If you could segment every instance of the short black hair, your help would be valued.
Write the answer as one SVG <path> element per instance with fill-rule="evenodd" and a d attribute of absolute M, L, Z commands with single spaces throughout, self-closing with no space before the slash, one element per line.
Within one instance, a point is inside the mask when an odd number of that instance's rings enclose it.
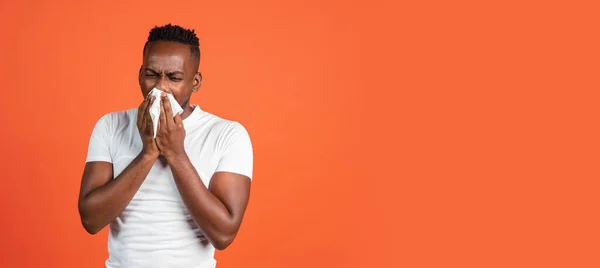
<path fill-rule="evenodd" d="M 173 25 L 169 24 L 162 26 L 156 26 L 150 30 L 148 38 L 144 46 L 144 53 L 148 44 L 148 43 L 156 41 L 169 41 L 184 44 L 189 46 L 191 50 L 191 55 L 195 57 L 199 60 L 200 59 L 199 40 L 195 33 L 194 29 L 187 29 L 182 27 L 178 25 Z"/>

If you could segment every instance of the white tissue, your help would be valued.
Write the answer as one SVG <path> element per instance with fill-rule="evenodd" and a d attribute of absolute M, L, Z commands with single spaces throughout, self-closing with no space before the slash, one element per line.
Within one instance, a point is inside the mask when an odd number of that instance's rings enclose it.
<path fill-rule="evenodd" d="M 154 138 L 156 138 L 157 131 L 160 113 L 161 111 L 160 104 L 161 106 L 161 97 L 162 91 L 154 87 L 148 95 L 155 96 L 155 100 L 154 101 L 149 109 L 149 111 L 153 124 Z M 173 95 L 167 93 L 167 96 L 170 102 L 171 107 L 173 116 L 177 114 L 181 114 L 183 111 L 182 107 L 178 104 Z"/>

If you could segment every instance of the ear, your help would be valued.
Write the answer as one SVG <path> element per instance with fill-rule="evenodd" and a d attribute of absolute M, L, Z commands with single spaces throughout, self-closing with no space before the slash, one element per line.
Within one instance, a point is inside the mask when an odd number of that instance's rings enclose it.
<path fill-rule="evenodd" d="M 195 92 L 197 92 L 200 87 L 202 83 L 202 75 L 199 71 L 198 73 L 196 73 L 194 77 L 192 90 Z"/>

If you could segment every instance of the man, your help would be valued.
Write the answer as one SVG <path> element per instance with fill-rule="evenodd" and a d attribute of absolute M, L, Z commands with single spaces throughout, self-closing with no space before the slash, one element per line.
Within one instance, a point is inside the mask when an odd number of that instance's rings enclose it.
<path fill-rule="evenodd" d="M 194 31 L 169 24 L 151 30 L 143 51 L 143 61 L 138 78 L 144 100 L 138 108 L 106 114 L 98 120 L 91 134 L 86 163 L 82 179 L 78 206 L 83 227 L 93 235 L 110 223 L 106 267 L 187 267 L 216 267 L 214 256 L 215 248 L 221 250 L 231 244 L 239 229 L 248 202 L 253 168 L 253 157 L 251 141 L 247 132 L 241 124 L 220 118 L 189 103 L 191 95 L 199 89 L 203 78 L 198 71 L 200 58 L 199 43 Z M 160 102 L 160 115 L 155 139 L 149 109 L 154 102 Z M 183 109 L 182 113 L 173 115 L 167 94 L 171 94 Z M 163 91 L 160 98 L 148 97 L 149 93 L 154 87 Z"/>

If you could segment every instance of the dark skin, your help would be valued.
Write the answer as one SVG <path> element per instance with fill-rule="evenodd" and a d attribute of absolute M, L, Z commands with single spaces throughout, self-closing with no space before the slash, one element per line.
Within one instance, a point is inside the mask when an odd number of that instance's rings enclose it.
<path fill-rule="evenodd" d="M 243 175 L 226 172 L 215 172 L 208 188 L 204 185 L 184 149 L 184 141 L 186 134 L 182 121 L 192 113 L 193 109 L 189 104 L 190 95 L 197 91 L 201 84 L 201 76 L 198 72 L 198 58 L 192 56 L 188 46 L 173 42 L 156 41 L 148 44 L 139 74 L 139 83 L 144 97 L 155 87 L 173 95 L 185 111 L 173 117 L 171 106 L 164 92 L 160 99 L 146 98 L 138 108 L 137 126 L 143 143 L 143 149 L 122 173 L 113 180 L 113 168 L 110 162 L 92 162 L 86 163 L 82 179 L 79 200 L 79 210 L 83 227 L 91 234 L 95 234 L 119 216 L 129 203 L 142 184 L 156 160 L 160 157 L 169 164 L 176 184 L 183 201 L 200 229 L 216 249 L 222 250 L 231 244 L 237 234 L 248 203 L 250 191 L 250 179 Z M 152 122 L 148 111 L 153 101 L 161 101 L 161 111 L 156 139 L 153 138 Z"/>

